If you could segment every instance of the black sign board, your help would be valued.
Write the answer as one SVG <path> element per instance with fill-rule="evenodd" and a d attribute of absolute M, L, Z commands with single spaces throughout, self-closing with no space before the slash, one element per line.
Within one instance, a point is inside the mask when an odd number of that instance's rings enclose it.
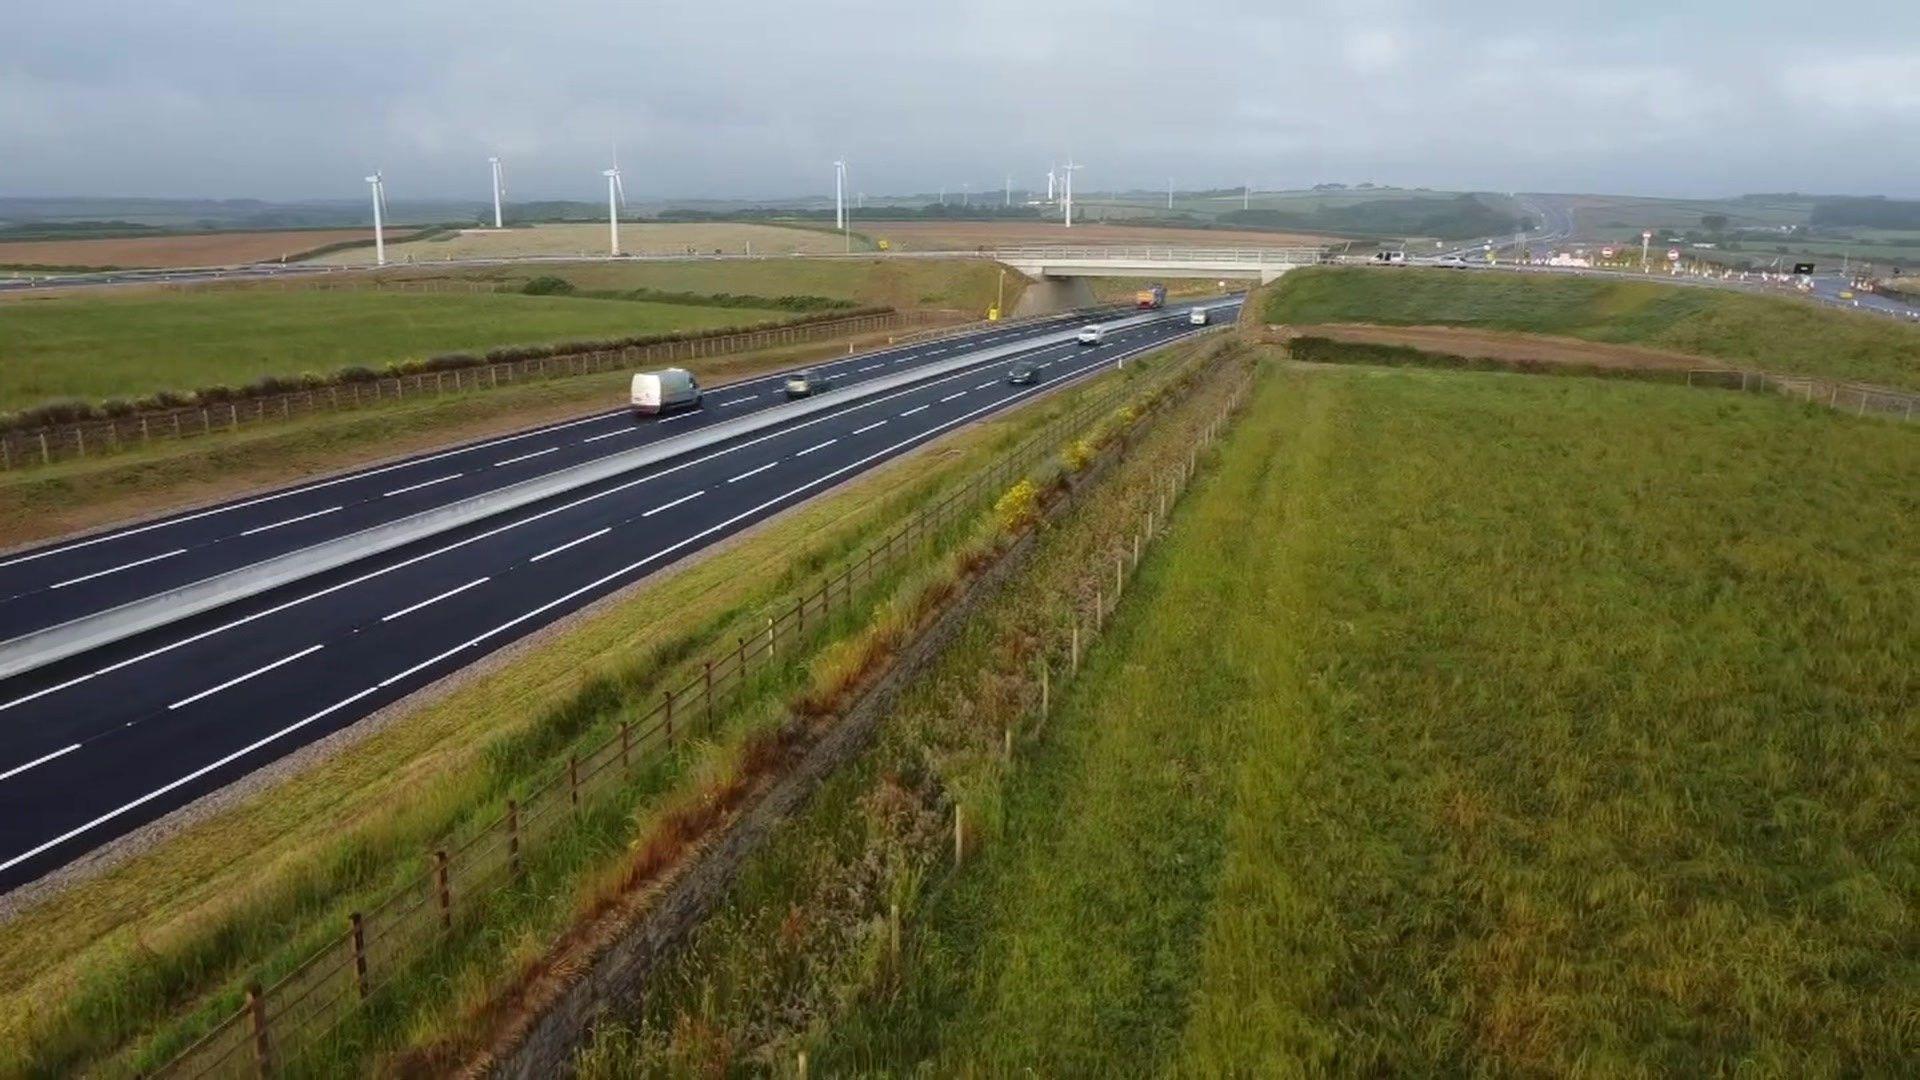
<path fill-rule="evenodd" d="M 1796 275 L 1812 275 L 1815 271 L 1815 264 L 1811 262 L 1803 262 L 1799 263 L 1795 263 L 1793 271 Z"/>

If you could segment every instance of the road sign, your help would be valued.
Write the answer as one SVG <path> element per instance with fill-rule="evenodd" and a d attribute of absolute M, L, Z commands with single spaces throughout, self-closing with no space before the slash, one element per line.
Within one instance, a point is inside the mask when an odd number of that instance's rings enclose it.
<path fill-rule="evenodd" d="M 1682 254 L 1679 248 L 1671 248 L 1667 253 L 1667 259 L 1671 262 L 1678 262 Z"/>
<path fill-rule="evenodd" d="M 1804 276 L 1811 275 L 1815 272 L 1815 264 L 1811 262 L 1796 262 L 1793 267 L 1793 274 Z"/>

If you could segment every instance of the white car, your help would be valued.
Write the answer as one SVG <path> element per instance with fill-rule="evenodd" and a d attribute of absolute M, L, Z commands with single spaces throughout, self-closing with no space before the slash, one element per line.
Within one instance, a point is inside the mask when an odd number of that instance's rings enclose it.
<path fill-rule="evenodd" d="M 1097 324 L 1091 324 L 1082 328 L 1075 337 L 1079 345 L 1090 345 L 1097 346 L 1102 344 L 1104 340 L 1104 327 Z"/>

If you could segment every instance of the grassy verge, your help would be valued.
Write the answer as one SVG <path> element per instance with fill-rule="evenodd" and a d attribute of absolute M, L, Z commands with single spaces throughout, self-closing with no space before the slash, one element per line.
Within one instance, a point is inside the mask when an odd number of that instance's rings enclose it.
<path fill-rule="evenodd" d="M 620 1023 L 605 1023 L 577 1061 L 584 1076 L 782 1071 L 805 1049 L 828 1076 L 885 1065 L 873 1052 L 843 1053 L 853 1037 L 827 1034 L 841 1024 L 859 1024 L 866 1037 L 897 1045 L 920 1040 L 943 1013 L 933 1008 L 912 1028 L 897 1014 L 860 1020 L 865 1004 L 896 999 L 903 968 L 888 946 L 902 919 L 910 923 L 947 894 L 940 887 L 957 807 L 961 807 L 975 846 L 991 850 L 1003 841 L 1009 817 L 1007 739 L 1023 744 L 1047 735 L 1031 729 L 1044 657 L 1063 665 L 1069 611 L 1089 609 L 1103 580 L 1124 538 L 1159 497 L 1169 469 L 1187 458 L 1200 423 L 1214 414 L 1243 365 L 1229 357 L 1180 394 L 1156 403 L 1164 415 L 1142 431 L 1108 477 L 1080 497 L 1068 513 L 1043 526 L 1036 549 L 1020 574 L 975 614 L 933 667 L 921 675 L 882 728 L 879 745 L 830 781 L 769 849 L 750 862 L 726 901 L 689 946 L 651 980 L 640 1001 L 619 1004 Z M 923 960 L 920 942 L 908 940 L 906 965 Z M 1066 460 L 1085 459 L 1084 448 L 1068 447 Z M 964 944 L 943 961 L 959 964 Z"/>
<path fill-rule="evenodd" d="M 572 417 L 618 405 L 625 400 L 627 374 L 612 371 L 485 390 L 398 401 L 192 439 L 156 443 L 151 448 L 0 473 L 0 547 L 16 545 L 300 481 L 384 459 Z M 710 385 L 845 353 L 851 342 L 867 348 L 885 344 L 884 335 L 686 361 Z"/>
<path fill-rule="evenodd" d="M 8 304 L 5 362 L 0 364 L 0 410 L 18 409 L 61 397 L 94 400 L 217 385 L 238 386 L 265 375 L 296 376 L 503 346 L 717 328 L 780 318 L 782 313 L 562 296 L 321 290 L 211 289 L 159 295 L 70 295 Z"/>
<path fill-rule="evenodd" d="M 270 980 L 343 925 L 346 913 L 415 871 L 430 842 L 496 811 L 506 795 L 564 761 L 570 750 L 653 703 L 655 693 L 715 643 L 761 628 L 767 605 L 865 544 L 999 450 L 1070 405 L 1080 389 L 974 427 L 764 527 L 752 535 L 527 649 L 237 808 L 190 827 L 111 872 L 80 884 L 0 928 L 0 1070 L 150 1069 L 232 1006 L 234 981 L 247 975 Z M 331 1065 L 442 1039 L 589 903 L 602 883 L 595 876 L 647 825 L 647 815 L 619 808 L 594 814 L 538 867 L 529 889 L 513 890 L 488 912 L 485 923 L 397 985 L 376 1015 L 329 1050 Z M 633 781 L 629 807 L 725 771 L 776 716 L 787 693 L 817 677 L 809 651 L 784 653 L 781 674 L 760 678 L 711 743 L 695 745 Z M 810 626 L 820 641 L 846 625 Z M 1123 378 L 1143 378 L 1152 363 L 1130 366 Z M 956 539 L 942 534 L 929 551 Z"/>
<path fill-rule="evenodd" d="M 522 267 L 507 266 L 436 272 L 426 266 L 398 272 L 403 279 L 489 280 L 518 284 L 546 274 L 562 276 L 583 290 L 618 292 L 644 288 L 675 292 L 748 294 L 762 296 L 805 295 L 830 297 L 864 305 L 890 306 L 900 310 L 933 308 L 963 310 L 981 317 L 996 300 L 1000 266 L 983 260 L 898 259 L 769 259 L 748 261 L 704 261 L 627 263 L 591 262 Z M 1005 283 L 1007 308 L 1012 310 L 1027 282 L 1019 274 L 1008 272 Z"/>
<path fill-rule="evenodd" d="M 1490 272 L 1365 270 L 1320 268 L 1288 274 L 1269 294 L 1263 312 L 1268 323 L 1300 325 L 1343 322 L 1468 326 L 1569 336 L 1602 342 L 1644 345 L 1707 356 L 1773 372 L 1855 380 L 1903 388 L 1920 388 L 1920 328 L 1884 319 L 1869 319 L 1795 300 L 1637 281 Z"/>
<path fill-rule="evenodd" d="M 1904 1071 L 1919 1003 L 1915 741 L 1920 738 L 1920 608 L 1916 433 L 1893 425 L 1865 425 L 1775 399 L 1692 395 L 1640 384 L 1437 373 L 1330 370 L 1272 378 L 1225 444 L 1216 474 L 1190 495 L 1034 756 L 1005 794 L 1002 832 L 911 935 L 903 981 L 864 988 L 846 1019 L 811 1032 L 817 1060 L 878 1071 L 1112 1073 L 1890 1074 Z M 691 1027 L 728 1031 L 681 997 Z"/>

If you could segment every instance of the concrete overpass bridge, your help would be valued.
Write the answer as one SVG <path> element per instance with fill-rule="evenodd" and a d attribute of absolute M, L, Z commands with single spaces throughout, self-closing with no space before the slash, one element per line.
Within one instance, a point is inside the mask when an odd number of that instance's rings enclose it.
<path fill-rule="evenodd" d="M 1264 285 L 1292 269 L 1325 261 L 1325 249 L 1310 247 L 1202 247 L 1149 245 L 1143 246 L 1042 246 L 996 249 L 991 256 L 1035 279 L 1105 276 L 1142 277 L 1207 277 L 1258 278 Z"/>

